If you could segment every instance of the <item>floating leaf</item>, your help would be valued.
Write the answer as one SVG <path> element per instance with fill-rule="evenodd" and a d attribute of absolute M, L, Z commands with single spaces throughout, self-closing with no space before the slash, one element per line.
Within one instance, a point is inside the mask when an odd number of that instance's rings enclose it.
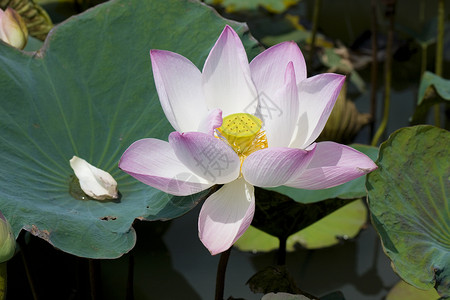
<path fill-rule="evenodd" d="M 365 93 L 365 82 L 355 70 L 355 66 L 353 60 L 357 59 L 356 63 L 359 64 L 363 63 L 365 64 L 367 60 L 358 58 L 358 60 L 356 54 L 351 57 L 349 49 L 348 49 L 343 45 L 337 48 L 324 48 L 320 57 L 323 64 L 328 68 L 327 72 L 337 72 L 343 74 L 348 74 L 351 82 L 354 84 L 361 93 Z"/>
<path fill-rule="evenodd" d="M 0 162 L 3 170 L 0 174 L 0 206 L 16 234 L 23 228 L 51 243 L 56 247 L 75 255 L 96 258 L 115 258 L 130 250 L 135 244 L 135 232 L 131 226 L 135 218 L 149 220 L 170 219 L 181 215 L 193 208 L 208 191 L 189 197 L 174 197 L 141 183 L 117 168 L 117 162 L 127 147 L 137 139 L 149 137 L 165 139 L 173 129 L 164 117 L 153 81 L 149 53 L 149 49 L 165 49 L 180 53 L 201 67 L 214 43 L 226 24 L 230 23 L 241 35 L 247 32 L 247 27 L 239 23 L 226 22 L 210 8 L 200 3 L 173 0 L 169 1 L 113 0 L 80 14 L 57 26 L 48 37 L 43 48 L 36 53 L 25 53 L 0 42 L 0 126 L 2 130 L 0 146 Z M 104 202 L 80 199 L 68 160 L 74 155 L 82 157 L 97 167 L 110 173 L 118 183 L 119 199 Z M 255 41 L 246 35 L 243 40 L 253 57 L 258 51 Z"/>
<path fill-rule="evenodd" d="M 379 157 L 377 164 L 379 168 L 367 176 L 367 185 L 372 221 L 382 240 L 384 249 L 386 253 L 392 261 L 393 266 L 402 279 L 420 289 L 430 289 L 435 287 L 440 295 L 444 297 L 450 297 L 450 212 L 449 208 L 450 182 L 450 132 L 431 126 L 423 125 L 400 129 L 391 135 L 389 139 L 381 145 Z"/>
<path fill-rule="evenodd" d="M 264 44 L 270 46 L 286 41 L 295 41 L 296 43 L 305 45 L 311 43 L 311 31 L 307 30 L 303 28 L 304 29 L 297 29 L 288 33 L 274 36 L 267 36 L 261 39 Z M 333 43 L 329 41 L 321 34 L 317 34 L 315 43 L 317 47 L 322 47 L 326 48 L 333 47 Z M 307 50 L 302 48 L 302 51 Z"/>
<path fill-rule="evenodd" d="M 298 288 L 292 276 L 288 271 L 285 266 L 269 266 L 253 275 L 248 281 L 249 288 L 255 293 L 263 293 L 265 294 L 273 292 L 278 293 L 280 292 L 294 294 L 307 296 L 306 300 L 307 299 L 319 299 L 316 297 L 312 296 Z M 277 299 L 276 297 L 271 299 Z"/>
<path fill-rule="evenodd" d="M 341 185 L 327 189 L 317 190 L 311 190 L 299 189 L 283 186 L 267 189 L 272 190 L 287 196 L 300 203 L 312 203 L 328 199 L 336 198 L 345 199 L 354 199 L 364 197 L 366 196 L 365 180 L 365 176 L 353 180 Z M 350 146 L 359 151 L 365 154 L 375 161 L 378 153 L 378 148 L 369 146 L 355 144 Z"/>
<path fill-rule="evenodd" d="M 279 238 L 287 238 L 292 234 L 312 224 L 326 216 L 332 212 L 350 202 L 349 200 L 339 199 L 330 199 L 316 203 L 304 204 L 296 202 L 286 196 L 273 191 L 265 190 L 261 188 L 255 187 L 255 197 L 256 201 L 255 214 L 252 223 L 252 225 L 261 230 Z"/>
<path fill-rule="evenodd" d="M 437 31 L 438 23 L 437 16 L 428 21 L 421 27 L 421 31 L 417 31 L 405 25 L 400 23 L 396 23 L 395 26 L 398 30 L 402 31 L 415 39 L 416 42 L 422 47 L 426 47 L 436 42 Z"/>
<path fill-rule="evenodd" d="M 294 248 L 295 244 L 299 244 L 303 247 L 309 249 L 315 249 L 327 247 L 337 244 L 342 240 L 350 239 L 355 237 L 366 223 L 367 219 L 367 209 L 362 200 L 356 200 L 333 212 L 320 220 L 288 238 L 287 243 L 287 247 Z"/>
<path fill-rule="evenodd" d="M 297 295 L 280 292 L 281 293 L 270 293 L 265 295 L 260 299 L 263 300 L 310 300 L 312 299 L 303 295 Z"/>
<path fill-rule="evenodd" d="M 260 7 L 264 8 L 270 12 L 275 13 L 281 13 L 291 6 L 296 4 L 300 0 L 282 0 L 284 1 L 276 0 L 204 0 L 204 2 L 208 4 L 219 5 L 225 7 L 226 12 L 230 13 L 242 11 L 255 10 Z"/>
<path fill-rule="evenodd" d="M 443 78 L 430 72 L 426 71 L 423 75 L 420 84 L 418 96 L 418 105 L 415 110 L 414 114 L 411 120 L 411 124 L 414 125 L 425 123 L 429 109 L 434 105 L 442 103 L 446 103 L 449 104 L 450 98 L 450 80 L 443 79 Z"/>
<path fill-rule="evenodd" d="M 354 238 L 366 223 L 367 219 L 367 210 L 362 200 L 356 200 L 340 208 L 311 225 L 289 236 L 286 247 L 287 251 L 294 251 L 298 243 L 303 247 L 309 249 L 314 249 L 332 246 L 338 243 L 343 239 Z M 238 249 L 245 251 L 259 252 L 260 251 L 265 252 L 277 249 L 280 243 L 277 238 L 256 228 L 251 226 L 235 244 Z"/>
<path fill-rule="evenodd" d="M 389 292 L 385 300 L 406 300 L 404 299 L 413 300 L 437 300 L 441 297 L 438 294 L 435 289 L 431 289 L 426 291 L 418 289 L 415 287 L 403 281 L 399 281 Z"/>

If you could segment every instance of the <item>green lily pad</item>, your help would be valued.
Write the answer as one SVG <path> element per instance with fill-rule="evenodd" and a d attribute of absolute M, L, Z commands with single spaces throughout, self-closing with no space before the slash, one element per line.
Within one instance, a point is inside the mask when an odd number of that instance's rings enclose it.
<path fill-rule="evenodd" d="M 428 113 L 429 109 L 434 105 L 438 104 L 443 103 L 449 104 L 450 98 L 450 80 L 443 79 L 443 78 L 430 72 L 426 71 L 423 75 L 420 83 L 418 97 L 418 105 L 415 110 L 414 114 L 411 120 L 411 124 L 414 125 L 425 123 Z"/>
<path fill-rule="evenodd" d="M 351 200 L 341 199 L 330 199 L 316 203 L 305 204 L 296 202 L 288 197 L 279 193 L 255 187 L 255 201 L 256 201 L 254 217 L 252 221 L 252 225 L 259 229 L 276 237 L 282 239 L 286 239 L 291 235 L 305 228 L 347 204 Z"/>
<path fill-rule="evenodd" d="M 366 223 L 367 219 L 367 209 L 362 200 L 356 200 L 340 208 L 311 225 L 289 236 L 287 240 L 286 251 L 294 251 L 297 244 L 307 249 L 314 249 L 328 247 L 337 244 L 343 239 L 354 238 Z M 262 252 L 272 251 L 278 248 L 279 244 L 279 239 L 252 226 L 251 226 L 235 244 L 237 248 L 243 251 Z"/>
<path fill-rule="evenodd" d="M 363 176 L 346 183 L 335 187 L 319 190 L 311 190 L 299 189 L 283 186 L 268 189 L 282 194 L 287 196 L 300 203 L 304 203 L 304 204 L 317 202 L 322 200 L 335 198 L 346 199 L 351 199 L 360 198 L 366 196 L 365 181 L 365 176 Z M 365 154 L 373 160 L 375 161 L 378 154 L 378 148 L 370 146 L 353 144 L 355 145 L 349 145 L 359 151 Z"/>
<path fill-rule="evenodd" d="M 388 140 L 381 145 L 379 157 L 377 164 L 379 168 L 367 177 L 368 198 L 372 221 L 382 240 L 384 250 L 391 260 L 396 271 L 403 280 L 420 289 L 430 289 L 434 287 L 442 297 L 450 297 L 450 212 L 449 208 L 450 182 L 450 133 L 445 130 L 426 125 L 400 129 L 392 134 Z"/>
<path fill-rule="evenodd" d="M 337 244 L 342 240 L 350 239 L 355 237 L 365 225 L 367 221 L 367 209 L 362 200 L 356 200 L 335 211 L 313 224 L 295 234 L 290 236 L 287 241 L 287 247 L 294 249 L 295 244 L 299 244 L 306 249 L 317 249 L 332 246 Z"/>
<path fill-rule="evenodd" d="M 247 283 L 251 291 L 255 293 L 262 293 L 266 294 L 271 293 L 288 293 L 290 294 L 307 296 L 306 300 L 307 299 L 318 299 L 318 298 L 308 294 L 300 289 L 296 284 L 294 279 L 285 266 L 269 266 L 259 271 L 250 278 Z M 291 298 L 267 298 L 270 299 L 293 299 Z"/>
<path fill-rule="evenodd" d="M 428 112 L 432 106 L 437 104 L 444 103 L 449 105 L 450 97 L 450 81 L 430 72 L 426 71 L 423 75 L 420 82 L 419 91 L 419 99 L 414 114 L 411 119 L 411 125 L 414 125 L 426 123 Z"/>
<path fill-rule="evenodd" d="M 277 293 L 269 293 L 264 295 L 261 299 L 262 300 L 311 300 L 312 298 L 307 297 L 303 295 L 298 295 L 281 292 Z"/>
<path fill-rule="evenodd" d="M 225 7 L 226 11 L 229 13 L 242 11 L 255 10 L 262 7 L 273 13 L 281 13 L 291 6 L 297 3 L 300 0 L 286 0 L 282 1 L 278 0 L 204 0 L 205 3 L 215 5 L 219 4 Z"/>
<path fill-rule="evenodd" d="M 437 31 L 438 23 L 437 16 L 428 21 L 422 26 L 420 31 L 416 31 L 409 27 L 403 24 L 399 23 L 395 24 L 396 29 L 400 30 L 407 34 L 411 37 L 414 38 L 417 43 L 422 47 L 426 47 L 436 42 Z"/>
<path fill-rule="evenodd" d="M 386 295 L 386 300 L 402 300 L 406 299 L 411 300 L 438 300 L 440 297 L 438 293 L 434 289 L 426 290 L 421 290 L 403 281 L 399 281 L 389 292 L 387 296 Z"/>
<path fill-rule="evenodd" d="M 0 207 L 10 222 L 16 237 L 22 228 L 44 239 L 63 251 L 79 256 L 95 258 L 116 258 L 127 252 L 134 246 L 136 238 L 132 223 L 137 218 L 147 220 L 166 220 L 182 215 L 195 206 L 204 193 L 190 197 L 173 197 L 143 184 L 118 169 L 118 160 L 127 147 L 137 139 L 149 137 L 166 139 L 172 128 L 163 114 L 153 82 L 149 49 L 166 49 L 182 54 L 201 67 L 211 48 L 226 24 L 231 24 L 243 38 L 251 59 L 259 50 L 244 24 L 227 21 L 206 5 L 190 1 L 160 0 L 113 0 L 71 18 L 57 27 L 50 33 L 42 49 L 35 53 L 22 52 L 0 42 L 0 127 L 2 131 L 0 138 L 0 162 L 3 170 L 0 174 Z M 74 154 L 86 160 L 91 164 L 108 172 L 116 179 L 121 196 L 119 201 L 78 200 L 70 195 L 73 172 L 68 161 Z"/>

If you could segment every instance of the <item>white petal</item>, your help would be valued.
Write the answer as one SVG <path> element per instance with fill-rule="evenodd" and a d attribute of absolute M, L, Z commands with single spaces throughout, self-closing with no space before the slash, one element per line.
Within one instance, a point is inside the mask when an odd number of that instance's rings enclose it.
<path fill-rule="evenodd" d="M 267 99 L 263 96 L 260 95 L 257 113 L 262 118 L 266 132 L 269 147 L 287 147 L 291 141 L 298 117 L 299 109 L 298 95 L 295 75 L 293 63 L 291 61 L 287 66 L 284 77 L 285 77 L 284 83 L 280 86 L 272 99 Z M 273 107 L 277 107 L 274 111 Z"/>
<path fill-rule="evenodd" d="M 104 171 L 93 166 L 83 159 L 82 159 L 74 155 L 70 162 L 71 167 L 74 171 L 76 176 L 79 180 L 80 186 L 84 193 L 93 198 L 99 200 L 114 199 L 118 198 L 117 183 L 112 176 L 108 173 Z"/>
<path fill-rule="evenodd" d="M 207 199 L 203 205 L 200 213 L 198 223 L 200 240 L 211 253 L 213 255 L 220 253 L 229 249 L 246 230 L 250 225 L 253 218 L 255 206 L 254 190 L 253 186 L 247 183 L 242 177 L 225 185 Z"/>
<path fill-rule="evenodd" d="M 335 102 L 342 86 L 345 80 L 345 76 L 331 73 L 325 73 L 308 78 L 304 80 L 298 85 L 299 101 L 299 116 L 293 138 L 289 147 L 303 149 L 315 141 L 323 129 L 333 108 Z"/>
<path fill-rule="evenodd" d="M 246 181 L 253 185 L 263 187 L 274 187 L 283 185 L 296 177 L 307 167 L 313 156 L 315 149 L 311 149 L 311 151 L 291 148 L 267 148 L 255 152 L 246 158 L 242 166 L 242 172 Z"/>
<path fill-rule="evenodd" d="M 194 174 L 183 164 L 178 159 L 169 143 L 164 141 L 149 138 L 136 141 L 130 146 L 121 157 L 119 164 L 120 169 L 142 182 L 146 184 L 170 194 L 180 196 L 191 195 L 211 187 L 213 183 L 209 182 L 203 178 Z"/>
<path fill-rule="evenodd" d="M 200 123 L 197 131 L 200 132 L 206 133 L 210 135 L 214 135 L 215 129 L 220 127 L 221 126 L 223 121 L 222 116 L 222 111 L 219 109 L 213 109 L 206 115 Z"/>
<path fill-rule="evenodd" d="M 316 144 L 316 149 L 312 159 L 306 170 L 297 177 L 284 185 L 299 188 L 316 190 L 328 188 L 339 185 L 364 175 L 376 169 L 376 164 L 368 157 L 364 154 L 348 146 L 332 142 L 320 142 Z"/>
<path fill-rule="evenodd" d="M 169 142 L 179 160 L 195 174 L 204 178 L 210 182 L 218 184 L 222 184 L 230 182 L 234 180 L 239 176 L 240 168 L 240 160 L 237 154 L 223 141 L 208 134 L 197 132 L 190 132 L 184 133 L 172 132 L 169 137 Z"/>
<path fill-rule="evenodd" d="M 218 108 L 222 110 L 224 117 L 231 114 L 244 112 L 253 113 L 257 102 L 257 93 L 250 74 L 250 70 L 246 53 L 241 41 L 236 33 L 232 28 L 227 25 L 209 54 L 204 66 L 202 74 L 203 78 L 203 89 L 207 105 L 209 109 Z"/>
<path fill-rule="evenodd" d="M 273 46 L 261 53 L 251 61 L 250 66 L 252 78 L 259 93 L 267 94 L 269 97 L 275 94 L 279 87 L 284 84 L 285 71 L 289 62 L 293 63 L 297 83 L 305 79 L 307 74 L 305 61 L 301 51 L 296 43 L 291 41 L 287 41 Z"/>
<path fill-rule="evenodd" d="M 183 132 L 196 131 L 203 117 L 207 115 L 207 109 L 202 90 L 202 75 L 196 66 L 186 58 L 178 54 L 169 51 L 157 50 L 151 50 L 150 53 L 154 78 L 156 87 L 163 110 L 167 118 L 176 131 Z"/>

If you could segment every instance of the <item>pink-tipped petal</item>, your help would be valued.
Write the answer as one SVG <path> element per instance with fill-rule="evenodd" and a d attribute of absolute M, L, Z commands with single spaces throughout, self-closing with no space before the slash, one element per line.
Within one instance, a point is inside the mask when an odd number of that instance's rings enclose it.
<path fill-rule="evenodd" d="M 250 74 L 250 70 L 246 53 L 241 41 L 235 31 L 227 25 L 211 50 L 204 66 L 202 74 L 203 78 L 203 89 L 207 105 L 209 109 L 220 108 L 223 112 L 223 116 L 241 112 L 253 113 L 249 107 L 253 107 L 252 104 L 257 102 L 257 93 Z"/>
<path fill-rule="evenodd" d="M 300 82 L 298 86 L 299 100 L 299 116 L 290 147 L 303 149 L 312 143 L 319 135 L 322 131 L 326 123 L 345 80 L 345 76 L 332 73 L 325 73 L 308 78 Z"/>
<path fill-rule="evenodd" d="M 296 43 L 290 41 L 288 42 L 284 42 L 271 47 L 260 54 L 253 59 L 250 64 L 250 68 L 253 80 L 259 93 L 267 94 L 269 97 L 275 94 L 279 87 L 284 85 L 285 70 L 289 62 L 292 62 L 295 72 L 295 76 L 298 84 L 302 80 L 306 79 L 307 73 L 305 61 L 302 53 Z"/>
<path fill-rule="evenodd" d="M 330 188 L 344 183 L 364 175 L 376 169 L 376 164 L 368 157 L 364 154 L 350 147 L 332 142 L 320 142 L 316 144 L 316 149 L 312 159 L 305 171 L 296 178 L 285 185 L 297 188 L 308 189 L 313 189 L 311 190 Z"/>
<path fill-rule="evenodd" d="M 159 50 L 150 50 L 153 74 L 157 91 L 164 113 L 174 129 L 180 132 L 196 131 L 203 116 L 207 116 L 207 109 L 202 90 L 202 76 L 199 70 L 194 64 L 184 57 L 178 54 L 169 51 Z"/>
<path fill-rule="evenodd" d="M 245 159 L 242 168 L 243 175 L 246 181 L 253 185 L 263 187 L 274 187 L 282 185 L 297 177 L 309 164 L 314 154 L 315 148 L 309 151 L 291 148 L 267 148 L 255 152 Z"/>
<path fill-rule="evenodd" d="M 250 225 L 253 218 L 255 206 L 254 187 L 246 182 L 242 177 L 225 185 L 207 199 L 203 205 L 199 216 L 198 225 L 199 235 L 200 239 L 213 256 L 229 249 L 246 230 Z"/>
<path fill-rule="evenodd" d="M 190 132 L 184 133 L 172 132 L 169 136 L 169 142 L 179 160 L 195 174 L 204 178 L 208 181 L 217 184 L 224 184 L 233 181 L 239 176 L 240 168 L 240 160 L 237 154 L 226 143 L 219 139 L 207 134 L 198 132 Z"/>
<path fill-rule="evenodd" d="M 286 147 L 290 144 L 298 118 L 299 109 L 298 94 L 293 62 L 289 62 L 285 71 L 284 81 L 271 100 L 263 96 L 259 96 L 258 113 L 262 118 L 265 128 L 269 147 Z"/>
<path fill-rule="evenodd" d="M 181 196 L 190 195 L 206 189 L 212 186 L 213 184 L 191 172 L 188 168 L 179 161 L 171 147 L 167 142 L 155 139 L 149 138 L 136 141 L 125 151 L 120 160 L 118 167 L 140 181 L 146 184 L 170 194 Z"/>
<path fill-rule="evenodd" d="M 209 135 L 213 135 L 215 129 L 220 127 L 221 126 L 223 121 L 222 116 L 222 111 L 219 109 L 213 109 L 206 115 L 200 123 L 197 131 L 209 134 Z"/>

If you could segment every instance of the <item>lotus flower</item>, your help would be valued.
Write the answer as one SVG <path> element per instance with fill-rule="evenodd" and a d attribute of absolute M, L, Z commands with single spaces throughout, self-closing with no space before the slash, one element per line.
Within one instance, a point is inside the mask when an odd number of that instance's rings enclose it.
<path fill-rule="evenodd" d="M 28 37 L 28 31 L 25 23 L 21 16 L 14 10 L 9 7 L 4 11 L 0 8 L 0 39 L 14 47 L 19 49 L 23 49 L 26 45 Z"/>
<path fill-rule="evenodd" d="M 173 195 L 190 195 L 209 188 L 214 185 L 224 185 L 206 199 L 202 207 L 198 222 L 199 238 L 213 255 L 226 251 L 248 228 L 253 218 L 255 206 L 254 186 L 265 187 L 287 186 L 306 189 L 324 189 L 344 183 L 374 170 L 377 166 L 367 156 L 347 146 L 331 142 L 313 143 L 324 127 L 344 81 L 344 76 L 329 73 L 307 78 L 305 61 L 299 47 L 294 42 L 285 42 L 274 46 L 261 53 L 249 63 L 243 46 L 236 32 L 227 25 L 207 57 L 202 72 L 186 58 L 173 52 L 158 50 L 150 51 L 155 84 L 164 113 L 175 130 L 169 135 L 168 142 L 150 138 L 135 141 L 124 153 L 118 165 L 121 169 L 144 183 Z"/>

